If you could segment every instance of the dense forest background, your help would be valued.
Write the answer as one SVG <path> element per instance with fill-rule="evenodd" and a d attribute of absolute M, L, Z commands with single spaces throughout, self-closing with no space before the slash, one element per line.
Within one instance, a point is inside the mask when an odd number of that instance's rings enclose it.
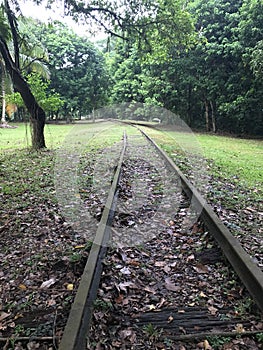
<path fill-rule="evenodd" d="M 92 118 L 93 111 L 101 107 L 122 102 L 154 104 L 165 108 L 184 119 L 190 127 L 203 129 L 214 132 L 221 131 L 239 134 L 263 135 L 263 0 L 193 0 L 191 1 L 177 1 L 175 6 L 180 7 L 180 17 L 178 8 L 168 5 L 169 1 L 162 1 L 163 10 L 158 21 L 158 26 L 152 26 L 145 36 L 135 35 L 123 28 L 115 31 L 118 35 L 109 34 L 105 40 L 92 42 L 86 37 L 77 35 L 65 25 L 57 21 L 47 24 L 29 18 L 17 17 L 20 51 L 20 68 L 40 106 L 45 110 L 48 119 L 67 119 Z M 24 106 L 24 102 L 19 93 L 13 91 L 12 84 L 0 55 L 2 97 L 0 101 L 2 105 L 2 120 L 24 120 L 28 118 Z M 171 18 L 172 10 L 176 12 L 171 33 L 171 26 L 167 25 L 166 18 Z M 0 14 L 0 27 L 3 33 L 5 13 L 3 8 Z M 172 123 L 174 120 L 161 120 L 165 123 Z M 138 114 L 137 119 L 144 119 L 142 115 Z"/>

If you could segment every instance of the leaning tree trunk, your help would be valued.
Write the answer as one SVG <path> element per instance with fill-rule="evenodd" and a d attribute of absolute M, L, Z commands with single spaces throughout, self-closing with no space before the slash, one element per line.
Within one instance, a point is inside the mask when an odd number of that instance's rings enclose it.
<path fill-rule="evenodd" d="M 44 110 L 39 106 L 26 81 L 22 76 L 18 68 L 12 58 L 9 51 L 5 41 L 0 35 L 0 52 L 5 62 L 6 67 L 11 77 L 15 90 L 21 94 L 21 96 L 30 115 L 30 120 L 32 127 L 32 148 L 37 149 L 45 148 L 44 129 L 46 116 Z"/>

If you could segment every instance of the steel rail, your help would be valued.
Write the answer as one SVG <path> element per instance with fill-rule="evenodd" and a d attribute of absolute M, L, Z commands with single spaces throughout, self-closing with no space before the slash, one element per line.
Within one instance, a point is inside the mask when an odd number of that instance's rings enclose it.
<path fill-rule="evenodd" d="M 124 133 L 123 140 L 123 146 L 110 190 L 107 199 L 103 213 L 97 229 L 95 237 L 89 253 L 88 259 L 84 269 L 76 295 L 66 324 L 61 341 L 59 345 L 59 350 L 79 350 L 86 349 L 86 341 L 92 317 L 93 308 L 96 297 L 102 271 L 102 261 L 105 256 L 107 250 L 107 246 L 110 236 L 110 228 L 114 215 L 114 209 L 116 205 L 117 189 L 121 173 L 121 169 L 124 157 L 127 142 L 126 133 Z"/>
<path fill-rule="evenodd" d="M 185 176 L 166 153 L 166 152 L 162 150 L 152 138 L 145 132 L 136 126 L 141 132 L 153 145 L 174 171 L 177 173 L 181 180 L 182 188 L 191 201 L 191 204 L 195 207 L 197 211 L 201 213 L 200 216 L 209 230 L 220 246 L 225 256 L 256 303 L 261 311 L 263 312 L 263 272 L 253 261 L 249 255 L 243 248 L 240 243 L 231 233 L 215 213 L 211 207 L 193 185 L 189 182 Z"/>

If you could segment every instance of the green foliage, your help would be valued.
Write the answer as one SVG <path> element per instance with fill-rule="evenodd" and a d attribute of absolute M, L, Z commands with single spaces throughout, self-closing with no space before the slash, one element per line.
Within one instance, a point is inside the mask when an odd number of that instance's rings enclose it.
<path fill-rule="evenodd" d="M 0 3 L 0 35 L 3 39 L 8 41 L 9 40 L 11 36 L 9 26 L 8 26 L 5 14 L 3 3 Z"/>
<path fill-rule="evenodd" d="M 144 59 L 150 63 L 157 63 L 166 61 L 170 62 L 173 58 L 173 53 L 176 52 L 178 53 L 184 49 L 188 48 L 196 41 L 193 23 L 190 13 L 187 10 L 182 0 L 158 0 L 155 4 L 156 8 L 153 15 L 153 20 L 146 27 L 144 34 L 146 38 L 145 42 L 139 38 L 139 48 L 145 50 L 141 53 L 145 55 Z M 138 23 L 142 25 L 149 20 L 148 14 L 146 13 L 147 18 L 141 18 Z"/>
<path fill-rule="evenodd" d="M 116 43 L 108 61 L 113 79 L 113 86 L 111 96 L 112 102 L 133 101 L 156 104 L 164 107 L 183 118 L 191 127 L 204 128 L 215 131 L 218 129 L 241 134 L 262 134 L 263 130 L 262 121 L 263 102 L 261 97 L 263 92 L 262 73 L 262 2 L 257 0 L 252 2 L 237 0 L 230 2 L 226 0 L 193 0 L 184 8 L 183 15 L 179 10 L 179 2 L 167 3 L 167 7 L 161 7 L 165 4 L 161 0 L 157 17 L 163 26 L 152 27 L 147 50 L 147 44 L 139 46 L 136 40 L 125 43 Z M 168 32 L 171 28 L 169 21 L 160 19 L 169 11 L 168 19 L 172 12 L 176 21 L 186 17 L 191 13 L 198 36 L 190 35 L 190 28 L 181 46 L 179 38 L 172 40 Z M 176 36 L 175 26 L 172 35 Z M 168 39 L 163 38 L 163 33 Z M 177 9 L 172 11 L 173 6 Z M 252 31 L 251 36 L 247 33 Z"/>
<path fill-rule="evenodd" d="M 24 107 L 24 103 L 22 98 L 20 94 L 20 93 L 15 92 L 17 93 L 8 94 L 6 95 L 6 99 L 7 103 L 15 104 L 18 107 Z"/>
<path fill-rule="evenodd" d="M 108 80 L 109 79 L 103 56 L 88 39 L 77 35 L 71 30 L 61 23 L 55 22 L 49 25 L 39 24 L 34 22 L 31 27 L 34 26 L 34 33 L 45 47 L 50 54 L 49 63 L 48 63 L 51 75 L 51 80 L 50 89 L 57 91 L 64 101 L 63 107 L 60 112 L 62 115 L 76 117 L 89 114 L 93 109 L 97 109 L 105 104 L 107 100 Z"/>
<path fill-rule="evenodd" d="M 59 94 L 54 91 L 55 90 L 48 91 L 48 88 L 50 84 L 50 82 L 46 81 L 43 80 L 39 74 L 35 73 L 32 73 L 28 75 L 27 79 L 32 91 L 34 94 L 40 106 L 47 112 L 57 112 L 63 106 L 64 102 L 61 98 Z"/>
<path fill-rule="evenodd" d="M 241 300 L 239 304 L 235 309 L 235 310 L 238 314 L 242 316 L 242 315 L 246 314 L 247 311 L 251 312 L 251 310 L 254 305 L 254 301 L 249 297 L 242 301 Z"/>
<path fill-rule="evenodd" d="M 62 107 L 64 103 L 59 94 L 53 91 L 48 91 L 48 89 L 50 82 L 44 81 L 41 77 L 39 73 L 32 73 L 27 76 L 27 81 L 31 89 L 31 90 L 40 106 L 47 112 L 51 113 L 51 114 L 56 112 Z M 24 103 L 19 93 L 14 93 L 7 96 L 7 101 L 11 103 L 15 104 L 19 107 L 23 107 Z"/>
<path fill-rule="evenodd" d="M 216 336 L 208 336 L 207 339 L 209 343 L 214 350 L 220 349 L 223 345 L 231 341 L 231 339 L 230 337 Z"/>
<path fill-rule="evenodd" d="M 186 2 L 182 0 L 127 1 L 93 0 L 87 4 L 78 2 L 74 7 L 71 2 L 67 2 L 68 10 L 77 18 L 84 18 L 93 30 L 94 21 L 108 32 L 122 38 L 108 40 L 107 47 L 113 50 L 104 55 L 85 38 L 78 36 L 58 21 L 47 26 L 32 20 L 24 22 L 20 21 L 20 28 L 26 40 L 22 41 L 25 59 L 24 70 L 31 63 L 40 61 L 41 54 L 46 63 L 49 52 L 48 68 L 51 74 L 51 83 L 47 90 L 58 92 L 64 101 L 64 105 L 60 106 L 59 96 L 52 93 L 53 99 L 46 102 L 45 109 L 50 105 L 52 110 L 60 110 L 61 114 L 71 118 L 88 115 L 94 110 L 109 103 L 132 102 L 140 102 L 162 106 L 184 119 L 191 127 L 204 128 L 208 131 L 225 130 L 232 133 L 249 134 L 263 134 L 263 103 L 262 99 L 263 89 L 262 70 L 263 5 L 261 0 L 192 0 Z M 36 46 L 35 60 L 30 60 Z M 149 118 L 138 114 L 137 119 Z M 37 69 L 31 65 L 30 71 Z M 167 124 L 174 121 L 166 119 Z"/>
<path fill-rule="evenodd" d="M 106 301 L 98 299 L 96 299 L 94 303 L 94 308 L 97 310 L 102 310 L 104 312 L 108 312 L 106 311 L 112 310 L 113 306 L 111 302 L 110 301 Z"/>
<path fill-rule="evenodd" d="M 158 329 L 157 327 L 153 326 L 154 325 L 150 323 L 148 324 L 143 326 L 143 331 L 149 338 L 154 339 L 158 339 L 158 337 L 160 337 L 163 331 L 162 329 Z"/>
<path fill-rule="evenodd" d="M 263 78 L 263 40 L 260 40 L 255 46 L 251 54 L 251 59 L 250 63 L 252 71 L 256 78 L 261 79 Z"/>

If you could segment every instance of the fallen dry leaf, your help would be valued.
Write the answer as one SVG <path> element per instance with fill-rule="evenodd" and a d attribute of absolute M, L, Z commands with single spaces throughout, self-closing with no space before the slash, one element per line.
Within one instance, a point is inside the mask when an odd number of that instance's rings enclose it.
<path fill-rule="evenodd" d="M 168 319 L 168 323 L 170 323 L 175 319 L 171 316 L 169 316 Z"/>
<path fill-rule="evenodd" d="M 73 248 L 77 249 L 80 249 L 85 248 L 85 245 L 78 245 Z"/>
<path fill-rule="evenodd" d="M 144 291 L 154 294 L 156 294 L 156 290 L 155 290 L 149 286 L 146 286 L 144 289 Z"/>
<path fill-rule="evenodd" d="M 19 284 L 18 288 L 22 290 L 26 290 L 28 288 L 23 284 Z"/>
<path fill-rule="evenodd" d="M 167 274 L 171 271 L 171 267 L 167 265 L 165 265 L 163 269 Z"/>
<path fill-rule="evenodd" d="M 115 297 L 115 301 L 117 304 L 121 304 L 123 300 L 124 296 L 123 294 L 119 294 L 119 295 L 116 299 Z"/>
<path fill-rule="evenodd" d="M 203 347 L 204 345 L 204 350 L 212 350 L 212 348 L 208 341 L 206 340 L 204 340 Z"/>
<path fill-rule="evenodd" d="M 211 306 L 209 307 L 208 308 L 208 309 L 211 315 L 216 315 L 216 314 L 218 310 L 218 309 L 212 306 Z"/>
<path fill-rule="evenodd" d="M 135 342 L 136 337 L 136 333 L 131 329 L 127 328 L 129 329 L 125 329 L 120 332 L 120 335 L 122 339 L 127 339 L 127 338 L 133 342 L 134 340 Z"/>
<path fill-rule="evenodd" d="M 245 332 L 245 330 L 242 324 L 237 324 L 235 328 L 235 331 L 239 333 L 241 333 Z"/>
<path fill-rule="evenodd" d="M 165 297 L 164 299 L 163 297 L 160 302 L 156 305 L 157 308 L 161 308 L 164 304 L 166 301 Z"/>
<path fill-rule="evenodd" d="M 131 273 L 130 269 L 128 267 L 124 267 L 119 271 L 123 274 L 126 275 L 130 275 Z"/>
<path fill-rule="evenodd" d="M 205 265 L 198 263 L 200 264 L 195 264 L 197 265 L 193 267 L 195 271 L 196 271 L 201 274 L 205 274 L 209 272 L 208 267 Z"/>
<path fill-rule="evenodd" d="M 43 282 L 40 287 L 40 289 L 43 289 L 48 288 L 56 282 L 56 279 L 53 277 L 47 281 Z"/>
<path fill-rule="evenodd" d="M 166 278 L 165 281 L 165 287 L 167 290 L 174 291 L 180 291 L 181 289 L 181 287 L 177 285 L 174 284 L 170 279 L 171 278 Z"/>
<path fill-rule="evenodd" d="M 138 261 L 134 260 L 129 260 L 128 263 L 129 265 L 136 266 L 140 266 L 140 263 Z"/>
<path fill-rule="evenodd" d="M 127 289 L 128 287 L 131 288 L 136 289 L 137 287 L 135 283 L 134 285 L 134 283 L 130 281 L 125 281 L 127 282 L 122 282 L 118 284 L 115 284 L 116 287 L 119 292 L 121 291 L 125 291 L 123 292 L 127 293 Z"/>
<path fill-rule="evenodd" d="M 151 311 L 156 309 L 156 306 L 152 304 L 150 305 L 148 305 L 149 310 Z"/>
<path fill-rule="evenodd" d="M 178 310 L 178 313 L 182 314 L 180 313 L 185 313 L 185 310 Z"/>
<path fill-rule="evenodd" d="M 7 313 L 3 311 L 0 311 L 0 321 L 4 320 L 6 318 L 11 314 L 9 313 Z"/>
<path fill-rule="evenodd" d="M 166 263 L 168 262 L 163 261 L 156 261 L 154 265 L 154 266 L 159 267 L 163 267 L 168 264 Z"/>

